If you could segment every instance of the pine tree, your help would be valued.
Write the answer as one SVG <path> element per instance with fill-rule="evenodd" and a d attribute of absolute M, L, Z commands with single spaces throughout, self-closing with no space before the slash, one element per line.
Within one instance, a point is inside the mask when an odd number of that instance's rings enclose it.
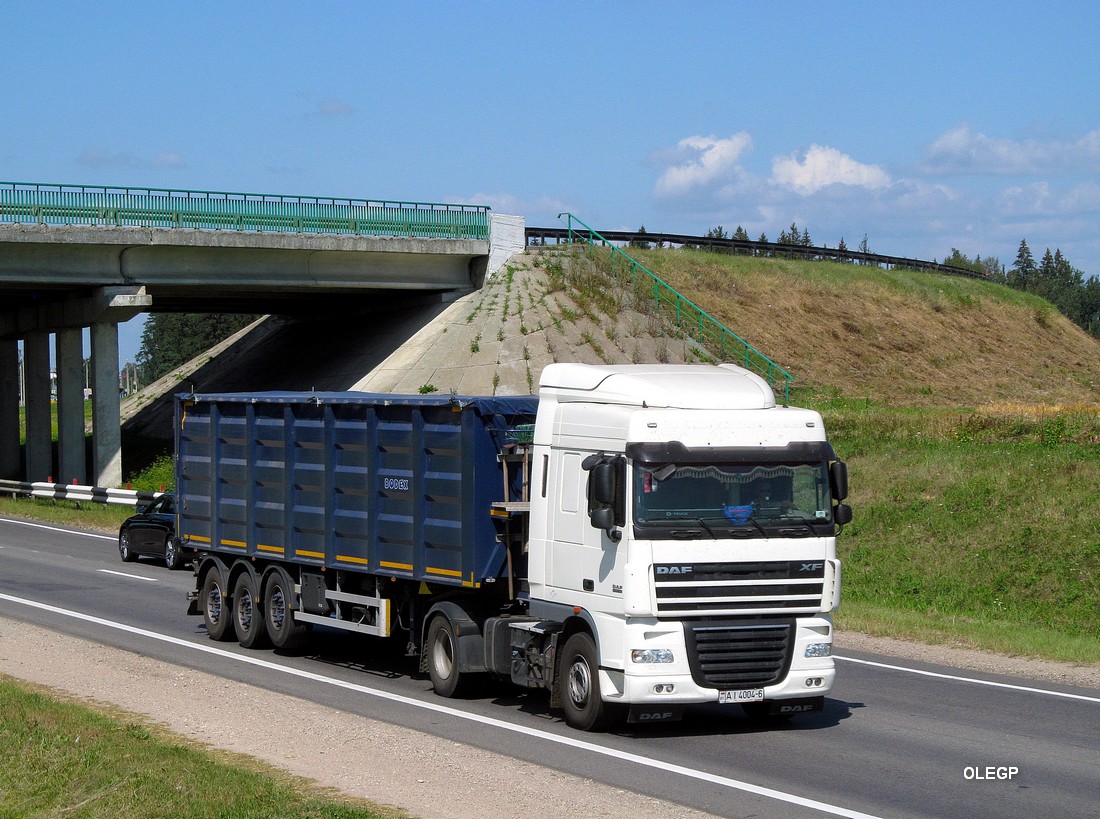
<path fill-rule="evenodd" d="M 1008 285 L 1016 289 L 1026 290 L 1029 284 L 1035 277 L 1037 270 L 1034 259 L 1026 241 L 1022 239 L 1018 251 L 1016 259 L 1008 274 Z"/>

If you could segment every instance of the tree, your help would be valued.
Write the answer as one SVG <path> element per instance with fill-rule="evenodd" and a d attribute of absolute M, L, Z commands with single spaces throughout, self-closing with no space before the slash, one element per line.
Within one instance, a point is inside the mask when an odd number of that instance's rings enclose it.
<path fill-rule="evenodd" d="M 646 233 L 646 229 L 643 223 L 638 230 L 635 237 L 629 242 L 630 247 L 633 247 L 643 249 L 650 249 L 651 245 L 650 242 L 642 238 Z"/>
<path fill-rule="evenodd" d="M 870 254 L 871 252 L 867 234 L 865 234 L 858 248 L 859 253 Z M 859 264 L 866 265 L 872 264 L 866 260 L 861 260 Z"/>
<path fill-rule="evenodd" d="M 1025 240 L 1021 239 L 1016 259 L 1008 273 L 1008 285 L 1016 289 L 1026 290 L 1029 284 L 1035 277 L 1037 270 L 1032 254 Z"/>
<path fill-rule="evenodd" d="M 841 237 L 838 245 L 837 250 L 842 254 L 846 254 L 849 250 L 843 237 Z M 851 259 L 841 256 L 838 260 L 844 263 L 850 263 Z"/>
<path fill-rule="evenodd" d="M 762 232 L 758 238 L 757 242 L 763 245 L 767 245 L 769 243 L 766 234 Z M 764 256 L 771 256 L 771 251 L 763 248 L 757 251 L 759 255 Z"/>
<path fill-rule="evenodd" d="M 180 313 L 159 313 L 150 315 L 145 321 L 137 362 L 147 383 L 152 382 L 207 350 L 256 319 L 254 315 Z"/>
<path fill-rule="evenodd" d="M 740 225 L 738 225 L 732 236 L 733 240 L 744 242 L 749 242 L 750 240 L 746 230 Z M 734 251 L 737 255 L 749 255 L 751 251 L 744 248 L 739 248 Z"/>

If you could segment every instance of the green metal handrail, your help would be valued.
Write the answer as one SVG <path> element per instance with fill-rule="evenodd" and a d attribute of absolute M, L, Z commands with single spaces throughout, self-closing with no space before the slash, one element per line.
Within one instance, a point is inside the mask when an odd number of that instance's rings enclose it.
<path fill-rule="evenodd" d="M 629 271 L 631 282 L 637 285 L 639 272 L 651 279 L 653 297 L 658 311 L 665 304 L 674 310 L 677 325 L 681 327 L 690 326 L 696 340 L 719 351 L 721 357 L 726 358 L 730 346 L 746 369 L 754 370 L 759 373 L 774 387 L 779 378 L 783 379 L 784 404 L 788 404 L 791 383 L 795 380 L 794 376 L 730 330 L 641 264 L 571 213 L 558 214 L 559 219 L 566 217 L 569 243 L 574 243 L 574 232 L 591 248 L 598 242 L 611 249 L 611 270 L 614 275 L 617 260 Z M 574 222 L 584 229 L 574 231 Z"/>
<path fill-rule="evenodd" d="M 481 205 L 384 201 L 203 191 L 0 182 L 0 222 L 60 225 L 80 224 L 85 225 L 336 234 L 344 235 L 488 240 L 490 207 Z"/>

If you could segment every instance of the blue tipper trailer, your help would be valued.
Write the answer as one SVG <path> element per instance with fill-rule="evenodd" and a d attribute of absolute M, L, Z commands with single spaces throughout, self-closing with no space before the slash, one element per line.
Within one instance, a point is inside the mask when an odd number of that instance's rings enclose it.
<path fill-rule="evenodd" d="M 539 401 L 534 397 L 396 396 L 353 392 L 185 394 L 176 400 L 176 489 L 178 497 L 178 536 L 194 548 L 232 560 L 237 557 L 296 564 L 304 570 L 352 572 L 469 588 L 504 577 L 508 556 L 491 515 L 491 505 L 519 497 L 523 475 L 499 456 L 530 433 Z"/>

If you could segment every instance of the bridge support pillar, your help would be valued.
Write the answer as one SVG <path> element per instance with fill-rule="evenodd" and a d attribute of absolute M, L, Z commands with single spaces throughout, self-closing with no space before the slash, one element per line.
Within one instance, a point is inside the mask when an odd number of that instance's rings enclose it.
<path fill-rule="evenodd" d="M 100 487 L 119 487 L 122 482 L 121 425 L 118 358 L 119 354 L 118 326 L 111 321 L 91 324 L 91 351 L 93 435 L 93 469 L 94 485 Z"/>
<path fill-rule="evenodd" d="M 20 464 L 20 444 L 19 401 L 21 392 L 19 380 L 19 363 L 18 342 L 14 339 L 0 339 L 0 479 L 18 479 Z"/>
<path fill-rule="evenodd" d="M 45 481 L 53 474 L 50 364 L 48 332 L 33 332 L 27 334 L 24 340 L 24 375 L 26 430 L 25 460 L 26 464 L 25 476 L 27 481 Z"/>
<path fill-rule="evenodd" d="M 59 469 L 57 479 L 60 484 L 75 481 L 84 485 L 87 479 L 86 470 L 83 376 L 83 362 L 82 329 L 72 327 L 57 330 L 55 338 L 57 385 Z"/>

